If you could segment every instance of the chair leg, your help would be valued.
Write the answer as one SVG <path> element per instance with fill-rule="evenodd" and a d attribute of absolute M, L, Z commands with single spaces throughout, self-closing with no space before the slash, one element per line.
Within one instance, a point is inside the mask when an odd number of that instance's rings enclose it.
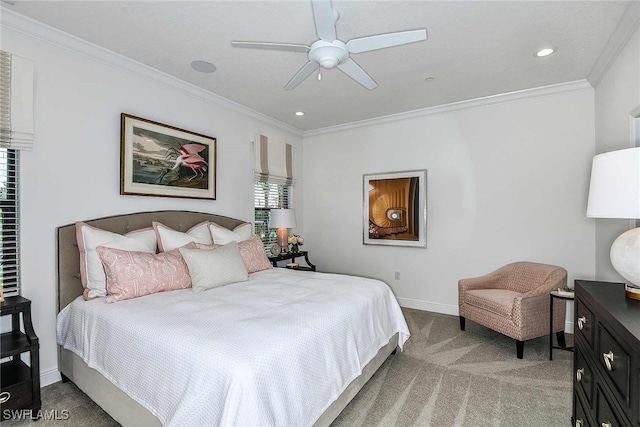
<path fill-rule="evenodd" d="M 558 331 L 560 332 L 556 332 L 556 336 L 558 344 L 561 347 L 566 347 L 565 332 L 563 331 Z"/>
<path fill-rule="evenodd" d="M 522 341 L 516 340 L 516 344 L 517 358 L 519 359 L 523 359 L 523 353 L 524 345 L 524 341 Z"/>
<path fill-rule="evenodd" d="M 460 330 L 463 331 L 465 330 L 465 318 L 461 316 L 459 316 L 460 326 Z"/>

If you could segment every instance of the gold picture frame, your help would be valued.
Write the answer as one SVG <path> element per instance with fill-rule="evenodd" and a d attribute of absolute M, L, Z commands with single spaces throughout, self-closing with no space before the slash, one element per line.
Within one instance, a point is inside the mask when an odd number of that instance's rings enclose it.
<path fill-rule="evenodd" d="M 122 113 L 121 118 L 121 195 L 129 195 L 205 199 L 216 200 L 216 138 L 211 137 L 146 119 Z"/>
<path fill-rule="evenodd" d="M 402 246 L 409 247 L 426 248 L 426 199 L 427 195 L 426 186 L 427 171 L 425 169 L 386 173 L 368 174 L 363 175 L 363 244 L 370 245 Z"/>

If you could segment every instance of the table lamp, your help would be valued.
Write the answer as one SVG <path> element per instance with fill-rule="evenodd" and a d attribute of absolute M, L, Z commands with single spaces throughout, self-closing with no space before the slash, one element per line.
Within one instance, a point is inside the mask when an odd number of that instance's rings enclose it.
<path fill-rule="evenodd" d="M 640 219 L 640 147 L 627 149 L 619 150 L 596 155 L 593 160 L 587 210 L 587 217 L 600 218 Z M 622 233 L 614 242 L 611 248 L 610 256 L 613 267 L 621 276 L 629 282 L 626 287 L 628 297 L 640 300 L 640 226 Z"/>
<path fill-rule="evenodd" d="M 269 226 L 271 228 L 277 228 L 277 242 L 283 252 L 288 252 L 288 228 L 292 228 L 296 227 L 295 211 L 292 209 L 270 209 Z"/>

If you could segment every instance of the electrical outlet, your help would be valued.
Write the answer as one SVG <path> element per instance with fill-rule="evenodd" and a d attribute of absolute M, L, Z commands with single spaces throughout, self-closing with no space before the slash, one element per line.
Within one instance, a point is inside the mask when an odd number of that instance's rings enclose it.
<path fill-rule="evenodd" d="M 400 272 L 395 272 L 395 280 L 400 280 Z"/>

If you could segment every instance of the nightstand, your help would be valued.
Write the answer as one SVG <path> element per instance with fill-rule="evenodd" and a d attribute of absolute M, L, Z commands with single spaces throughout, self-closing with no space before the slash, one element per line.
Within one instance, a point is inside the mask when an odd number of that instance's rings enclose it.
<path fill-rule="evenodd" d="M 20 296 L 5 297 L 4 302 L 0 303 L 0 316 L 11 315 L 11 331 L 0 334 L 0 358 L 11 358 L 0 364 L 0 404 L 2 408 L 0 415 L 2 419 L 12 416 L 10 410 L 31 410 L 34 418 L 41 407 L 39 361 L 39 346 L 38 339 L 33 329 L 31 317 L 31 301 Z M 22 361 L 20 356 L 24 353 L 30 353 L 30 367 Z M 20 331 L 20 316 L 22 316 L 22 321 L 25 332 Z"/>
<path fill-rule="evenodd" d="M 279 266 L 277 264 L 279 261 L 290 260 L 295 263 L 295 259 L 299 257 L 304 257 L 305 261 L 309 267 L 300 267 L 295 270 L 304 271 L 316 271 L 316 266 L 312 264 L 309 260 L 307 251 L 300 251 L 298 252 L 289 252 L 277 255 L 278 256 L 268 256 L 269 260 L 275 268 Z"/>
<path fill-rule="evenodd" d="M 566 304 L 566 301 L 574 301 L 574 292 L 562 292 L 554 290 L 550 292 L 550 305 L 549 334 L 549 360 L 553 360 L 553 349 L 558 349 L 572 352 L 575 349 L 572 347 L 567 347 L 564 334 L 564 331 L 556 333 L 558 342 L 557 346 L 553 345 L 553 327 L 554 299 L 559 299 L 561 303 Z"/>

